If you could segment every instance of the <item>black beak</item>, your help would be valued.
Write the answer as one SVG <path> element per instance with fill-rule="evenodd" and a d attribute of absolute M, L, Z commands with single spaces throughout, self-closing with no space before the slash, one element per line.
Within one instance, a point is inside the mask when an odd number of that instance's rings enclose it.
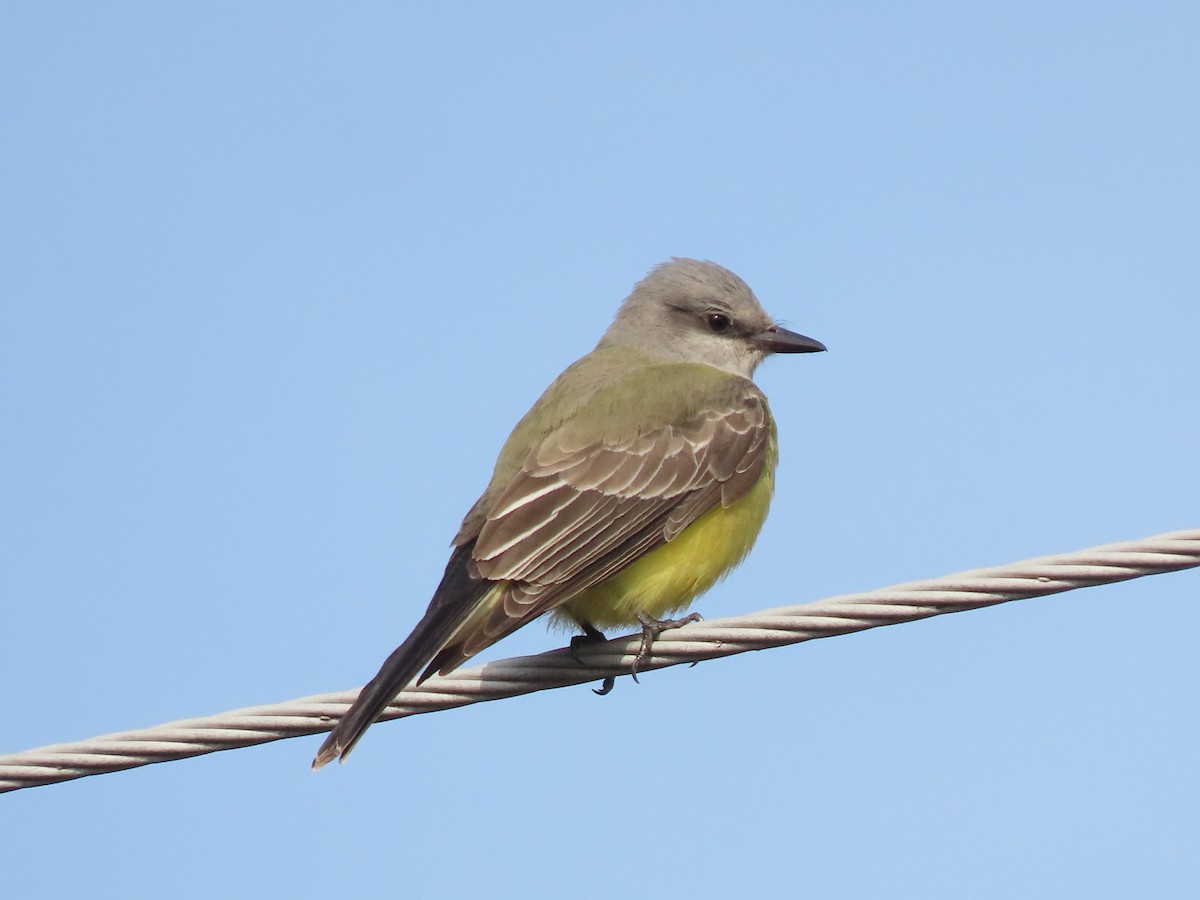
<path fill-rule="evenodd" d="M 819 341 L 778 326 L 772 326 L 756 336 L 755 341 L 760 348 L 772 353 L 798 353 L 819 352 L 827 350 L 825 345 Z"/>

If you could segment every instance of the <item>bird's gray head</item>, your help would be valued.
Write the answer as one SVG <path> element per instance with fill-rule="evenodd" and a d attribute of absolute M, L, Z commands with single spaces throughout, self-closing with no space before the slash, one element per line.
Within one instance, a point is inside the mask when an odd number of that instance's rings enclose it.
<path fill-rule="evenodd" d="M 734 273 L 712 262 L 677 257 L 655 268 L 635 286 L 597 347 L 633 346 L 673 361 L 701 363 L 749 377 L 760 362 L 770 353 L 813 352 L 827 349 L 819 342 L 779 327 L 764 310 L 748 286 Z"/>

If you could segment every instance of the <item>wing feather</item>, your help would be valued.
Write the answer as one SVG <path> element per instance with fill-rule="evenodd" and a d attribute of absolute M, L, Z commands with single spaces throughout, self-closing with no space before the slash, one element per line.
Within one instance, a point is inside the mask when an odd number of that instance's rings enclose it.
<path fill-rule="evenodd" d="M 577 579 L 583 571 L 608 571 L 607 556 L 626 561 L 626 547 L 646 548 L 671 540 L 703 513 L 719 504 L 727 506 L 746 493 L 761 474 L 768 442 L 769 420 L 758 390 L 748 383 L 742 396 L 727 405 L 702 412 L 683 422 L 663 424 L 618 441 L 582 446 L 575 436 L 553 435 L 531 451 L 519 473 L 497 501 L 482 528 L 473 553 L 480 575 L 490 580 L 529 583 L 530 588 L 572 582 L 572 594 L 587 588 Z M 555 590 L 556 603 L 567 599 Z"/>

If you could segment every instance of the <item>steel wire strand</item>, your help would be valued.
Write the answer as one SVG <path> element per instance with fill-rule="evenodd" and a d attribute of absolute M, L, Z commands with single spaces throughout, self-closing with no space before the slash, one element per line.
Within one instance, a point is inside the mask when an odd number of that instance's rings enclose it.
<path fill-rule="evenodd" d="M 1200 566 L 1200 531 L 1182 531 L 920 581 L 729 618 L 703 621 L 663 633 L 653 645 L 653 655 L 642 671 L 786 645 L 1007 602 Z M 0 793 L 298 736 L 327 732 L 358 694 L 358 688 L 105 735 L 82 741 L 45 746 L 0 757 Z M 565 648 L 533 656 L 506 659 L 432 678 L 419 687 L 404 690 L 380 717 L 382 721 L 588 682 L 629 672 L 641 640 L 636 634 L 582 647 L 577 659 Z"/>

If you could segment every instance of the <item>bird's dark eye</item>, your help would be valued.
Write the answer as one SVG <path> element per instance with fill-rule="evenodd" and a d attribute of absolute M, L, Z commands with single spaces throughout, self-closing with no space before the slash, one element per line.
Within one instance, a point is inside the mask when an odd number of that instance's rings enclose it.
<path fill-rule="evenodd" d="M 706 314 L 706 321 L 711 332 L 718 334 L 726 332 L 729 328 L 731 324 L 731 318 L 725 314 L 717 312 L 711 312 Z"/>

